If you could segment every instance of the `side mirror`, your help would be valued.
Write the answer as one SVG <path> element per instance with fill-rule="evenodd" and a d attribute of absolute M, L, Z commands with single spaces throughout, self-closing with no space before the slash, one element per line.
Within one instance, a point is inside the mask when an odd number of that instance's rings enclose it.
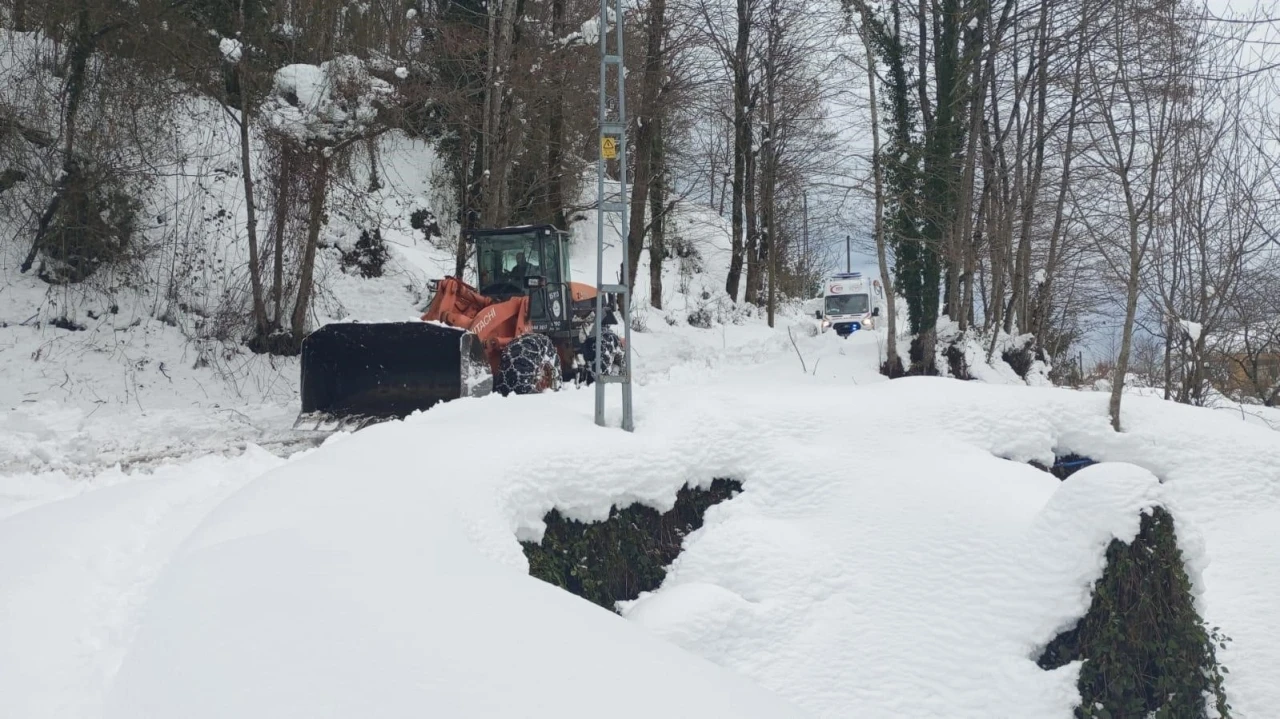
<path fill-rule="evenodd" d="M 872 313 L 872 317 L 878 317 L 880 314 L 880 308 L 878 307 L 874 307 Z"/>
<path fill-rule="evenodd" d="M 525 278 L 525 287 L 529 289 L 535 289 L 543 287 L 547 284 L 545 277 L 539 276 L 530 276 Z"/>
<path fill-rule="evenodd" d="M 815 311 L 815 318 L 818 319 L 822 319 L 823 315 L 822 310 L 817 310 L 819 311 Z"/>

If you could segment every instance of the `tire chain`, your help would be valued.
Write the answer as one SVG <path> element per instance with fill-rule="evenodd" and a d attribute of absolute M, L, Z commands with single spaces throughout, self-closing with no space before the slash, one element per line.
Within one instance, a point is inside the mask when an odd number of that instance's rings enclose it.
<path fill-rule="evenodd" d="M 559 390 L 561 383 L 561 372 L 559 356 L 550 338 L 543 334 L 531 333 L 517 338 L 509 344 L 502 354 L 495 388 L 502 394 L 530 394 L 545 389 Z M 549 376 L 550 382 L 544 381 Z"/>

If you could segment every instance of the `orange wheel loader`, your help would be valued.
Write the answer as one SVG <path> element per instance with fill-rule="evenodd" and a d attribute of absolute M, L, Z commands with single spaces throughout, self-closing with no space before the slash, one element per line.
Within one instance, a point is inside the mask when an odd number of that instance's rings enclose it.
<path fill-rule="evenodd" d="M 485 395 L 495 390 L 503 394 L 526 394 L 559 388 L 564 382 L 593 382 L 596 342 L 594 331 L 597 288 L 570 280 L 567 234 L 548 224 L 467 231 L 465 238 L 478 280 L 475 288 L 455 276 L 436 281 L 433 300 L 419 321 L 376 323 L 347 322 L 326 324 L 304 338 L 301 350 L 301 413 L 293 427 L 311 429 L 358 428 L 383 420 L 403 417 L 447 400 Z M 624 373 L 621 339 L 609 329 L 602 330 L 601 363 L 603 374 Z M 604 326 L 617 324 L 612 302 L 605 304 Z"/>

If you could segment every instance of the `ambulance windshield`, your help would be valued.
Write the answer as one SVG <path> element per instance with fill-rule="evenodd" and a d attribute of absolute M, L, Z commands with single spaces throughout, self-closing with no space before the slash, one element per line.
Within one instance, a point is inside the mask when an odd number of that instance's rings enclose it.
<path fill-rule="evenodd" d="M 867 294 L 852 294 L 848 295 L 828 295 L 825 299 L 825 315 L 845 315 L 864 314 L 868 312 L 869 298 Z"/>

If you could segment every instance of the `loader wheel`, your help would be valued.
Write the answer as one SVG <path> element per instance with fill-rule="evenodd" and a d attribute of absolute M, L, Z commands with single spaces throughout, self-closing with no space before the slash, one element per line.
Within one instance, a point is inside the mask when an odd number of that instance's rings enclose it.
<path fill-rule="evenodd" d="M 623 373 L 625 362 L 625 355 L 621 340 L 613 331 L 607 328 L 602 328 L 601 345 L 603 349 L 601 359 L 601 370 L 603 375 L 610 376 L 617 376 Z M 589 378 L 594 379 L 595 373 L 596 341 L 595 334 L 591 334 L 584 342 L 582 346 L 582 356 L 586 363 L 586 370 Z"/>
<path fill-rule="evenodd" d="M 508 345 L 500 357 L 499 374 L 496 380 L 496 389 L 502 394 L 527 394 L 560 389 L 562 382 L 560 360 L 552 340 L 544 334 L 530 333 L 517 338 Z"/>

